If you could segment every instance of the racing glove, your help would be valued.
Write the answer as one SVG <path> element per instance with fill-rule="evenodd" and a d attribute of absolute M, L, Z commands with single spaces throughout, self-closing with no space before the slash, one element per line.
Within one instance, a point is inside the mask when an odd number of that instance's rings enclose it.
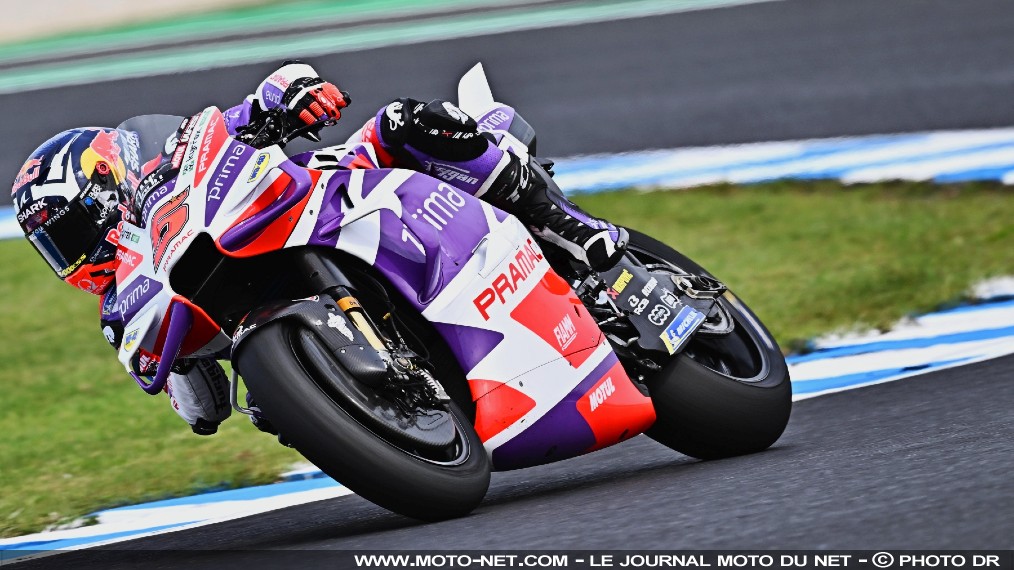
<path fill-rule="evenodd" d="M 254 102 L 260 111 L 268 111 L 279 108 L 285 108 L 291 116 L 308 125 L 319 122 L 336 121 L 341 117 L 341 109 L 347 106 L 351 101 L 347 93 L 341 91 L 333 84 L 322 79 L 310 65 L 296 61 L 289 61 L 260 83 L 254 95 Z"/>

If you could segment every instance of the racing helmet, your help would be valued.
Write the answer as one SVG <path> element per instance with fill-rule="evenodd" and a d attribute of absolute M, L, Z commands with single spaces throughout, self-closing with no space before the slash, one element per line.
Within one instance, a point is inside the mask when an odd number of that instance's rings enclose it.
<path fill-rule="evenodd" d="M 122 213 L 120 207 L 138 184 L 140 170 L 137 135 L 130 131 L 93 127 L 67 130 L 46 141 L 30 155 L 17 176 L 12 191 L 18 221 L 27 238 L 58 276 L 75 287 L 97 294 L 106 292 L 115 275 L 114 260 L 119 237 L 117 229 Z"/>

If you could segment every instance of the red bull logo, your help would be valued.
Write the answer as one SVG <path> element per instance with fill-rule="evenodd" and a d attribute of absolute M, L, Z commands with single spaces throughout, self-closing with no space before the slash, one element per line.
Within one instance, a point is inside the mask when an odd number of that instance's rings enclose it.
<path fill-rule="evenodd" d="M 38 178 L 42 162 L 37 159 L 29 159 L 22 167 L 17 176 L 14 183 L 12 193 L 22 186 L 31 182 Z"/>
<path fill-rule="evenodd" d="M 119 162 L 120 158 L 121 147 L 118 143 L 119 131 L 105 131 L 96 135 L 90 144 L 89 147 L 97 153 L 104 159 L 111 163 Z"/>
<path fill-rule="evenodd" d="M 121 157 L 121 147 L 119 143 L 119 132 L 114 130 L 99 132 L 90 143 L 88 148 L 82 152 L 81 163 L 85 176 L 91 178 L 97 169 L 100 174 L 112 174 L 118 184 L 125 180 L 127 172 L 126 166 Z"/>

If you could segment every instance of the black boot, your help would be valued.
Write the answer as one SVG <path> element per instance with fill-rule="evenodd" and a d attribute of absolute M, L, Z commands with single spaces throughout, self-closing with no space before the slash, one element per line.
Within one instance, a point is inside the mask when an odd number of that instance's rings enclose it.
<path fill-rule="evenodd" d="M 568 252 L 573 258 L 597 271 L 607 270 L 616 264 L 625 251 L 628 241 L 628 234 L 625 229 L 617 227 L 606 221 L 589 215 L 561 194 L 550 189 L 540 173 L 511 154 L 510 162 L 492 185 L 486 197 L 495 205 L 515 215 L 542 239 Z"/>

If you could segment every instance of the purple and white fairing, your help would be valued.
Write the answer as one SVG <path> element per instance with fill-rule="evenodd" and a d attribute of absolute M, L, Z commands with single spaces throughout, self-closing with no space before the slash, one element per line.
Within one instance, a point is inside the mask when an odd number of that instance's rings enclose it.
<path fill-rule="evenodd" d="M 228 138 L 215 148 L 215 127 L 222 115 L 213 107 L 198 117 L 179 177 L 147 207 L 153 213 L 170 200 L 184 200 L 186 215 L 172 218 L 183 224 L 162 247 L 166 257 L 156 266 L 151 263 L 153 232 L 125 224 L 122 248 L 145 259 L 136 269 L 117 276 L 119 308 L 127 321 L 119 358 L 129 370 L 131 357 L 141 346 L 153 351 L 160 333 L 171 329 L 165 321 L 177 301 L 168 275 L 198 234 L 208 234 L 226 255 L 246 255 L 241 250 L 270 234 L 270 250 L 311 245 L 337 248 L 375 267 L 435 328 L 452 350 L 470 383 L 480 413 L 499 414 L 503 410 L 489 403 L 508 390 L 533 403 L 509 425 L 485 432 L 484 446 L 501 469 L 547 462 L 545 449 L 562 450 L 553 460 L 586 451 L 592 443 L 587 421 L 573 411 L 579 402 L 587 402 L 587 387 L 598 383 L 603 367 L 619 378 L 613 353 L 568 286 L 554 274 L 522 222 L 447 182 L 416 172 L 395 169 L 307 170 L 303 164 L 314 165 L 314 155 L 293 162 L 276 147 L 254 149 Z M 196 354 L 213 354 L 229 345 L 229 337 L 220 332 Z M 587 332 L 579 340 L 554 338 L 553 328 L 566 332 L 574 325 Z M 340 148 L 319 152 L 370 155 L 369 150 Z M 277 242 L 280 219 L 287 232 Z"/>
<path fill-rule="evenodd" d="M 286 247 L 302 244 L 335 247 L 352 254 L 378 268 L 419 311 L 425 310 L 463 270 L 481 243 L 508 218 L 505 214 L 449 184 L 410 170 L 371 170 L 334 171 L 321 179 L 307 205 L 307 211 L 317 211 L 306 234 L 298 225 Z"/>
<path fill-rule="evenodd" d="M 488 452 L 522 434 L 527 428 L 560 405 L 571 411 L 578 396 L 571 393 L 584 383 L 597 381 L 596 372 L 609 357 L 616 358 L 598 331 L 570 347 L 570 353 L 587 350 L 588 354 L 575 365 L 517 314 L 519 305 L 541 286 L 551 270 L 525 227 L 514 218 L 460 189 L 425 175 L 408 170 L 372 170 L 330 171 L 321 176 L 307 200 L 304 219 L 300 220 L 285 247 L 312 245 L 338 248 L 372 265 L 389 280 L 395 289 L 430 321 L 454 353 L 468 379 L 481 381 L 473 384 L 473 395 L 478 401 L 497 385 L 508 385 L 536 402 L 524 419 L 496 434 L 486 443 Z M 575 422 L 575 429 L 552 434 L 539 429 L 511 445 L 527 448 L 558 447 L 561 458 L 578 453 L 596 442 L 579 414 L 558 410 L 552 417 Z M 499 277 L 501 301 L 480 311 L 475 302 Z M 516 451 L 502 454 L 504 466 L 516 467 L 524 463 Z M 568 300 L 563 307 L 531 306 L 529 312 L 569 311 L 574 307 Z M 523 272 L 513 265 L 526 254 Z M 541 452 L 527 465 L 546 461 Z"/>

